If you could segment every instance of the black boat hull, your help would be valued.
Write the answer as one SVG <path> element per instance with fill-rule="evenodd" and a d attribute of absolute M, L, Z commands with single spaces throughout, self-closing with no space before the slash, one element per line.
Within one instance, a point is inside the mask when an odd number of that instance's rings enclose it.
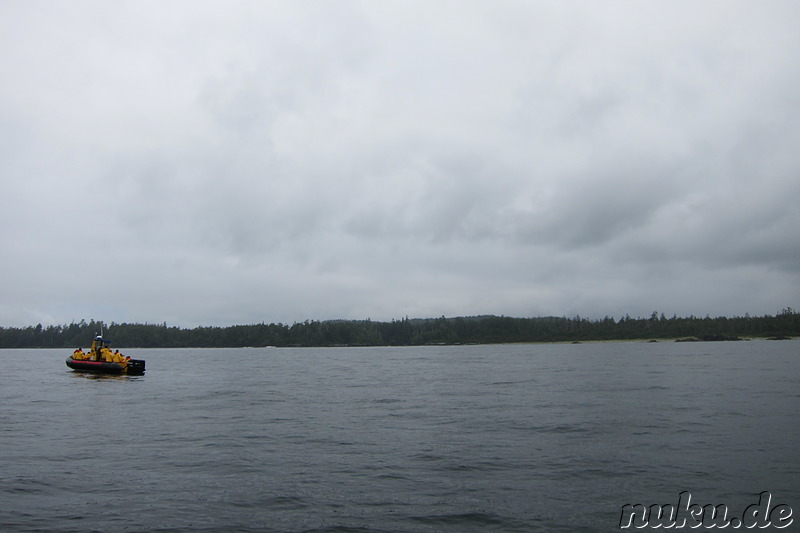
<path fill-rule="evenodd" d="M 66 359 L 66 365 L 70 368 L 76 371 L 97 373 L 114 374 L 141 375 L 145 374 L 145 360 L 133 359 L 128 360 L 126 365 L 110 362 L 80 360 L 76 360 L 71 357 Z"/>

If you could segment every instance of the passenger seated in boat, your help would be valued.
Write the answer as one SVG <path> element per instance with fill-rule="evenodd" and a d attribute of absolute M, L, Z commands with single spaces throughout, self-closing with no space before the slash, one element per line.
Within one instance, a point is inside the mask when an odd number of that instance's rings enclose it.
<path fill-rule="evenodd" d="M 104 346 L 100 351 L 101 360 L 107 362 L 112 362 L 113 360 L 112 352 L 111 351 L 108 347 Z"/>
<path fill-rule="evenodd" d="M 72 357 L 75 360 L 84 360 L 87 358 L 85 353 L 84 353 L 80 347 L 73 352 Z"/>

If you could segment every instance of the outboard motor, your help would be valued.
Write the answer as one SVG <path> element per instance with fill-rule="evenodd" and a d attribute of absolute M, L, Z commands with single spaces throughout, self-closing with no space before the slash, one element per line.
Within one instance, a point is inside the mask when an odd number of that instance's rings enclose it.
<path fill-rule="evenodd" d="M 145 372 L 145 360 L 135 359 L 129 359 L 127 362 L 127 374 L 132 375 L 143 375 Z"/>

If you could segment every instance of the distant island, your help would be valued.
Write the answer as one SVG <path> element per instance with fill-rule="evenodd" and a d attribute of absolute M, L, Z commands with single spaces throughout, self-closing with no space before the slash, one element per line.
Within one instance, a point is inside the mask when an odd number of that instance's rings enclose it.
<path fill-rule="evenodd" d="M 800 313 L 789 307 L 774 315 L 734 317 L 667 317 L 656 312 L 647 318 L 632 318 L 627 315 L 617 320 L 610 317 L 593 320 L 581 317 L 552 317 L 518 318 L 491 315 L 449 318 L 403 319 L 386 322 L 359 320 L 306 321 L 289 325 L 280 323 L 242 325 L 218 327 L 181 328 L 165 324 L 113 323 L 105 325 L 109 337 L 117 347 L 166 348 L 193 347 L 294 347 L 447 345 L 470 344 L 602 341 L 606 340 L 679 341 L 712 341 L 754 338 L 785 339 L 800 336 Z M 56 326 L 0 327 L 0 348 L 73 348 L 86 345 L 101 329 L 101 322 L 81 320 L 77 323 Z"/>

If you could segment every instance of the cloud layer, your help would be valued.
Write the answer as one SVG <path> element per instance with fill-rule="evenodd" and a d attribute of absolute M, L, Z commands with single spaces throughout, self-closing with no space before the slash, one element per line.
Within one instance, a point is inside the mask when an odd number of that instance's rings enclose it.
<path fill-rule="evenodd" d="M 677 315 L 763 314 L 799 304 L 800 99 L 796 2 L 518 2 L 169 2 L 84 2 L 5 2 L 0 9 L 0 127 L 2 324 L 61 323 L 82 319 L 163 322 L 186 326 L 344 318 L 497 314 L 515 315 L 647 315 L 655 309 Z"/>

